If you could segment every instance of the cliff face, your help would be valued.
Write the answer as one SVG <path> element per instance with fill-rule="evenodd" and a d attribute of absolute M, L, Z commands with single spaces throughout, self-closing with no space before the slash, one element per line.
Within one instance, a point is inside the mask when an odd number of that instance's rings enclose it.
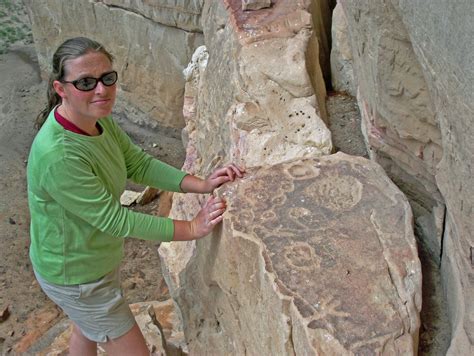
<path fill-rule="evenodd" d="M 414 354 L 417 348 L 421 297 L 421 271 L 413 235 L 411 210 L 402 194 L 389 180 L 378 165 L 367 160 L 340 154 L 332 155 L 330 135 L 322 117 L 325 103 L 317 93 L 325 93 L 323 72 L 319 64 L 319 41 L 312 30 L 310 2 L 279 1 L 270 8 L 254 12 L 242 12 L 240 1 L 225 1 L 219 4 L 209 1 L 204 4 L 202 22 L 206 46 L 198 49 L 186 71 L 185 107 L 187 147 L 186 170 L 206 176 L 215 166 L 231 161 L 247 166 L 247 177 L 219 191 L 227 200 L 229 207 L 222 228 L 198 243 L 162 244 L 160 254 L 164 262 L 164 273 L 171 292 L 181 310 L 190 354 L 251 354 L 343 354 L 366 352 L 404 354 Z M 190 195 L 175 196 L 171 216 L 180 219 L 190 219 L 199 206 L 201 197 Z"/>
<path fill-rule="evenodd" d="M 422 243 L 431 251 L 431 255 L 441 266 L 449 305 L 453 337 L 449 354 L 471 354 L 474 342 L 474 332 L 472 295 L 474 291 L 473 278 L 473 232 L 474 179 L 472 173 L 473 128 L 470 124 L 474 113 L 473 94 L 474 65 L 471 59 L 474 50 L 469 44 L 474 31 L 471 21 L 473 7 L 467 2 L 452 2 L 434 1 L 427 4 L 420 1 L 341 1 L 339 5 L 347 20 L 348 36 L 352 51 L 356 90 L 364 124 L 363 128 L 372 158 L 380 163 L 409 199 L 415 215 L 417 231 Z"/>
<path fill-rule="evenodd" d="M 331 44 L 328 18 L 334 1 L 274 0 L 259 11 L 242 11 L 242 0 L 77 1 L 27 0 L 40 64 L 45 72 L 55 47 L 66 38 L 84 34 L 104 43 L 115 55 L 121 83 L 122 110 L 132 119 L 174 130 L 182 128 L 188 151 L 184 169 L 204 176 L 217 166 L 231 161 L 247 166 L 250 178 L 219 193 L 227 195 L 230 208 L 221 230 L 198 243 L 164 245 L 160 249 L 169 286 L 183 313 L 184 326 L 191 350 L 202 351 L 208 346 L 226 352 L 259 351 L 250 334 L 257 324 L 259 340 L 280 340 L 273 351 L 294 353 L 371 351 L 416 352 L 420 302 L 420 274 L 410 219 L 411 213 L 402 195 L 386 178 L 378 163 L 407 197 L 414 213 L 416 235 L 442 269 L 452 328 L 452 339 L 448 354 L 472 354 L 474 341 L 473 302 L 474 245 L 473 232 L 474 179 L 473 174 L 474 128 L 470 125 L 473 115 L 474 50 L 469 44 L 474 35 L 471 19 L 474 11 L 469 1 L 448 2 L 439 0 L 424 2 L 418 0 L 340 1 L 335 10 L 330 70 L 329 55 Z M 326 86 L 331 76 L 335 88 L 356 94 L 363 119 L 363 131 L 372 162 L 333 154 L 325 106 Z M 175 196 L 172 217 L 191 218 L 200 205 L 200 197 L 189 195 Z M 370 323 L 355 311 L 359 308 L 372 312 L 384 329 L 384 336 L 373 333 Z M 368 260 L 363 269 L 340 246 Z M 362 323 L 368 327 L 363 332 L 345 332 Z M 372 255 L 364 255 L 358 245 L 371 246 Z M 249 9 L 260 1 L 245 0 Z M 390 305 L 389 311 L 376 312 L 384 305 Z M 362 291 L 364 280 L 372 290 Z M 327 295 L 317 288 L 323 282 Z"/>

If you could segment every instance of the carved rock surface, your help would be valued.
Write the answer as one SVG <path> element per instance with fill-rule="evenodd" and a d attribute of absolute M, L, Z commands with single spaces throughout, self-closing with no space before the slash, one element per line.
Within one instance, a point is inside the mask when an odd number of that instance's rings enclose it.
<path fill-rule="evenodd" d="M 365 159 L 339 154 L 319 158 L 297 160 L 268 167 L 252 169 L 245 178 L 230 185 L 218 192 L 227 198 L 228 209 L 222 226 L 209 237 L 198 241 L 192 257 L 181 277 L 179 289 L 173 293 L 183 314 L 184 326 L 190 354 L 311 354 L 315 352 L 322 354 L 412 354 L 416 352 L 421 302 L 421 269 L 412 228 L 411 210 L 405 197 L 386 176 L 378 165 Z"/>
<path fill-rule="evenodd" d="M 182 69 L 187 65 L 195 49 L 202 44 L 203 37 L 198 28 L 200 21 L 200 0 L 161 0 L 156 2 L 115 0 L 99 1 L 78 0 L 73 2 L 66 2 L 59 0 L 26 0 L 32 27 L 39 62 L 42 72 L 48 72 L 53 52 L 65 39 L 77 36 L 87 36 L 102 43 L 111 51 L 115 58 L 115 68 L 119 74 L 119 98 L 116 109 L 126 113 L 130 120 L 149 125 L 180 130 L 184 125 L 182 111 L 184 88 Z"/>

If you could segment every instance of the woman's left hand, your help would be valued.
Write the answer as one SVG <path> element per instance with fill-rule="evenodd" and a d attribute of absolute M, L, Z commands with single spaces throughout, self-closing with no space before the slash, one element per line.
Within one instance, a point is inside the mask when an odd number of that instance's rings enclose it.
<path fill-rule="evenodd" d="M 211 192 L 223 184 L 230 181 L 234 181 L 236 177 L 242 178 L 245 170 L 233 164 L 231 164 L 225 167 L 217 169 L 205 180 L 206 185 L 208 188 L 208 192 Z"/>

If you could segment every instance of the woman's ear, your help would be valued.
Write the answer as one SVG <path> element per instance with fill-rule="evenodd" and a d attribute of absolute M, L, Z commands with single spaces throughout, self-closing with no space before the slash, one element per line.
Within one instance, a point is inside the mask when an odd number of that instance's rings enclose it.
<path fill-rule="evenodd" d="M 66 93 L 65 92 L 63 83 L 57 80 L 54 80 L 53 83 L 53 87 L 55 91 L 61 98 L 65 98 L 66 97 Z"/>

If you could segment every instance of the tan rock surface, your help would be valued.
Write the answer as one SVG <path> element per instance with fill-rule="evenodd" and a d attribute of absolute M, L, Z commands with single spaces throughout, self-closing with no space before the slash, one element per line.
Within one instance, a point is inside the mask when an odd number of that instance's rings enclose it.
<path fill-rule="evenodd" d="M 316 159 L 306 159 L 251 170 L 244 179 L 233 184 L 220 192 L 227 199 L 229 207 L 222 227 L 215 231 L 212 237 L 198 241 L 192 257 L 181 276 L 180 287 L 174 294 L 182 312 L 190 354 L 278 354 L 309 353 L 332 354 L 363 353 L 412 354 L 416 353 L 421 303 L 421 271 L 412 229 L 412 217 L 410 208 L 402 193 L 389 181 L 380 167 L 364 159 L 337 154 Z"/>
<path fill-rule="evenodd" d="M 332 45 L 330 59 L 332 87 L 337 91 L 345 92 L 355 97 L 357 95 L 355 86 L 355 82 L 353 70 L 353 65 L 352 50 L 350 42 L 347 20 L 343 8 L 339 2 L 334 9 L 332 16 Z"/>
<path fill-rule="evenodd" d="M 361 2 L 357 3 L 341 2 L 341 10 L 346 16 L 352 47 L 354 69 L 357 79 L 357 89 L 363 129 L 371 158 L 380 163 L 391 177 L 407 195 L 412 205 L 416 219 L 418 234 L 424 236 L 425 242 L 434 258 L 439 260 L 443 227 L 444 202 L 435 180 L 436 168 L 440 161 L 443 153 L 440 129 L 436 119 L 434 104 L 424 71 L 415 53 L 410 39 L 410 35 L 396 9 L 390 2 L 378 3 Z"/>
<path fill-rule="evenodd" d="M 265 8 L 267 8 L 271 6 L 271 0 L 242 0 L 242 10 L 246 11 L 247 10 L 259 10 Z"/>
<path fill-rule="evenodd" d="M 332 146 L 328 129 L 318 115 L 319 109 L 305 64 L 305 52 L 310 34 L 310 14 L 294 4 L 282 2 L 275 8 L 254 12 L 255 16 L 251 16 L 241 11 L 236 2 L 229 2 L 229 12 L 221 6 L 210 7 L 211 3 L 206 3 L 203 20 L 208 46 L 198 48 L 184 73 L 186 80 L 184 114 L 186 126 L 183 132 L 187 145 L 184 169 L 189 172 L 204 176 L 214 167 L 230 160 L 247 168 L 265 163 L 271 164 L 298 157 L 310 157 L 330 153 Z M 162 244 L 159 250 L 164 275 L 172 293 L 180 284 L 180 273 L 186 266 L 195 249 L 195 242 L 179 244 Z M 202 196 L 175 194 L 170 217 L 177 219 L 191 219 L 199 209 Z M 299 21 L 285 23 L 285 15 Z M 269 26 L 278 29 L 273 35 L 266 30 Z M 230 53 L 239 53 L 239 58 L 227 57 Z M 291 34 L 299 28 L 298 34 Z"/>
<path fill-rule="evenodd" d="M 201 157 L 202 175 L 218 164 L 231 161 L 250 167 L 264 163 L 274 163 L 301 156 L 307 157 L 330 153 L 332 148 L 330 134 L 321 118 L 321 103 L 313 88 L 305 63 L 305 58 L 311 31 L 311 16 L 302 5 L 285 1 L 279 2 L 270 8 L 259 11 L 243 12 L 236 2 L 229 1 L 227 9 L 221 3 L 205 2 L 203 12 L 203 27 L 209 58 L 206 69 L 200 76 L 200 89 L 195 100 L 196 126 L 194 147 Z M 325 111 L 324 99 L 322 105 Z"/>
<path fill-rule="evenodd" d="M 359 93 L 359 100 L 368 142 L 372 147 L 373 157 L 380 162 L 411 200 L 415 215 L 418 233 L 431 251 L 432 258 L 440 264 L 449 308 L 452 338 L 447 355 L 474 354 L 474 305 L 472 296 L 474 292 L 473 266 L 469 257 L 474 241 L 473 236 L 474 182 L 472 153 L 474 149 L 474 129 L 471 124 L 474 111 L 473 85 L 474 79 L 474 50 L 471 44 L 474 31 L 472 24 L 473 7 L 470 2 L 452 2 L 434 1 L 427 5 L 418 1 L 341 1 L 348 20 Z M 456 41 L 451 35 L 456 33 Z"/>

